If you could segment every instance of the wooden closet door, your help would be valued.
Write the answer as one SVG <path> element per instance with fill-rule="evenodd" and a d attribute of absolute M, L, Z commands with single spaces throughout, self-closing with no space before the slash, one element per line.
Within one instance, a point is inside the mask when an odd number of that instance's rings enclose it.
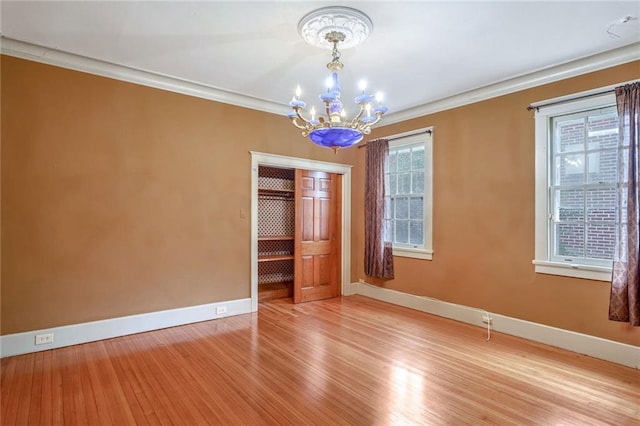
<path fill-rule="evenodd" d="M 295 303 L 339 296 L 340 256 L 341 227 L 339 221 L 341 205 L 341 194 L 340 175 L 317 171 L 296 170 L 295 185 L 295 232 L 294 299 Z"/>

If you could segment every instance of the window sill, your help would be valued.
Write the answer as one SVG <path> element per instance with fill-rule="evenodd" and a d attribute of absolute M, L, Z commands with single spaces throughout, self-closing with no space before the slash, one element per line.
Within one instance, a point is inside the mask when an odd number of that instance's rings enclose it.
<path fill-rule="evenodd" d="M 535 272 L 539 273 L 564 276 L 610 282 L 612 274 L 612 268 L 588 265 L 570 264 L 556 262 L 537 260 L 533 260 L 532 262 L 535 266 Z"/>
<path fill-rule="evenodd" d="M 418 249 L 403 247 L 393 247 L 393 256 L 413 258 L 425 260 L 432 260 L 433 250 L 422 249 Z"/>

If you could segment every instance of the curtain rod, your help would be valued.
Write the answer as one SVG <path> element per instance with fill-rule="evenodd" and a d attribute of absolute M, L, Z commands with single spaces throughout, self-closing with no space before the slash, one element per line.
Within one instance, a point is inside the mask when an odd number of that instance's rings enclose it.
<path fill-rule="evenodd" d="M 615 92 L 615 88 L 611 89 L 603 90 L 584 95 L 563 99 L 558 100 L 540 104 L 535 106 L 531 105 L 527 106 L 527 111 L 535 110 L 538 111 L 542 107 L 546 107 L 559 104 L 576 101 L 576 100 L 585 99 L 609 93 Z"/>
<path fill-rule="evenodd" d="M 414 136 L 425 133 L 432 134 L 432 130 L 430 129 L 426 129 L 428 130 L 424 130 L 399 136 L 395 137 L 385 138 L 384 137 L 373 140 L 387 139 L 389 141 L 401 139 Z M 368 142 L 364 144 L 358 145 L 358 149 L 368 146 L 367 145 Z"/>

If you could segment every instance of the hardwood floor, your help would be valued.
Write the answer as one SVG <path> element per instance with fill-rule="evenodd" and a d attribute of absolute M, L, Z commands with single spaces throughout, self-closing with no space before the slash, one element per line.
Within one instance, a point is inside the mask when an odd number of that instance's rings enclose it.
<path fill-rule="evenodd" d="M 453 425 L 470 424 L 640 425 L 640 373 L 636 370 L 497 333 L 487 343 L 482 329 L 359 296 L 353 296 L 294 305 L 288 299 L 261 303 L 258 314 L 250 314 L 53 350 L 1 359 L 1 421 L 3 425 L 79 424 L 83 425 L 182 424 L 187 425 L 228 424 L 353 424 L 362 425 L 407 424 Z"/>

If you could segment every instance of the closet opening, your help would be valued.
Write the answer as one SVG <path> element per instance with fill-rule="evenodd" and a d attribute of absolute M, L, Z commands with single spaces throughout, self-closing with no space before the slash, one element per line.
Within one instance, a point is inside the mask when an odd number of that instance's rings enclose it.
<path fill-rule="evenodd" d="M 258 257 L 257 261 L 258 275 L 258 302 L 276 299 L 293 297 L 295 217 L 294 182 L 295 170 L 266 166 L 258 166 Z"/>
<path fill-rule="evenodd" d="M 350 294 L 350 228 L 351 166 L 255 152 L 251 152 L 252 158 L 251 243 L 251 297 L 252 311 L 258 311 L 258 302 L 286 298 L 296 303 L 346 294 Z"/>

